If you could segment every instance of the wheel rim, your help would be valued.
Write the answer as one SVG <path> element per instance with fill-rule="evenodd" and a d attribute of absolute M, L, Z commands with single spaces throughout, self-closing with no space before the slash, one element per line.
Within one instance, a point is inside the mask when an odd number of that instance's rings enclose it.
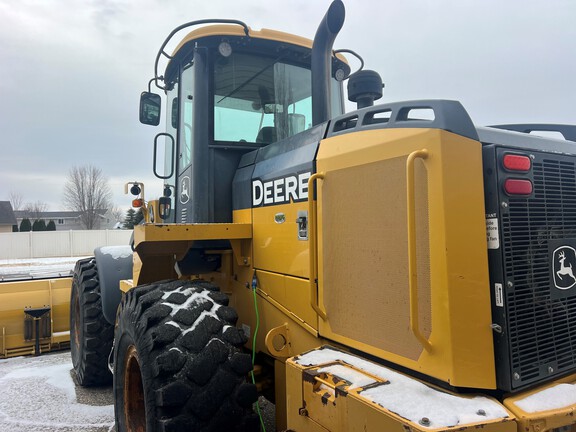
<path fill-rule="evenodd" d="M 127 431 L 134 432 L 144 432 L 146 429 L 146 422 L 145 407 L 144 392 L 139 361 L 138 354 L 135 347 L 131 345 L 128 350 L 125 363 L 124 376 L 124 413 L 126 421 Z"/>

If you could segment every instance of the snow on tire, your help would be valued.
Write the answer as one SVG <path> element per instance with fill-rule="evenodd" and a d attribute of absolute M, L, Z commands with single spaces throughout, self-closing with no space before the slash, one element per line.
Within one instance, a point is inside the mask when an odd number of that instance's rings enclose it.
<path fill-rule="evenodd" d="M 107 385 L 112 382 L 112 375 L 108 368 L 108 360 L 112 347 L 114 331 L 114 326 L 107 322 L 103 314 L 98 275 L 94 258 L 86 258 L 78 261 L 75 266 L 71 290 L 70 311 L 70 339 L 72 361 L 78 382 L 83 386 L 98 386 Z"/>
<path fill-rule="evenodd" d="M 237 316 L 236 311 L 228 306 L 228 297 L 211 284 L 201 281 L 169 281 L 137 287 L 127 292 L 120 306 L 115 335 L 114 370 L 114 386 L 116 424 L 118 432 L 137 430 L 158 431 L 259 431 L 259 422 L 251 407 L 257 399 L 256 387 L 245 379 L 252 368 L 250 355 L 239 350 L 246 340 L 242 331 L 235 327 Z"/>

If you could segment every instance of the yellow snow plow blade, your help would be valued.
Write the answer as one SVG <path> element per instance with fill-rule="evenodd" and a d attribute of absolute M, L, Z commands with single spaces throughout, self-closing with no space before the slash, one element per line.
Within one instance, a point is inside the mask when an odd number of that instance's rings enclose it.
<path fill-rule="evenodd" d="M 52 350 L 65 348 L 69 347 L 70 336 L 69 327 L 69 306 L 72 277 L 51 279 L 27 280 L 0 283 L 0 329 L 1 333 L 0 350 L 0 358 L 4 358 L 23 355 L 38 354 Z M 38 337 L 38 350 L 36 350 L 36 341 Z"/>

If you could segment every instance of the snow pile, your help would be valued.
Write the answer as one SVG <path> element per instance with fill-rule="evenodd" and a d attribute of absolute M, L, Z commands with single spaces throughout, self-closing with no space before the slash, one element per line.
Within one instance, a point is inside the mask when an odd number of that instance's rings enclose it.
<path fill-rule="evenodd" d="M 120 245 L 122 246 L 108 246 L 100 248 L 102 254 L 106 255 L 110 255 L 114 259 L 126 258 L 132 256 L 133 252 L 130 246 Z"/>
<path fill-rule="evenodd" d="M 361 391 L 360 395 L 394 413 L 413 422 L 429 428 L 450 427 L 485 422 L 491 420 L 509 418 L 508 412 L 500 404 L 493 400 L 482 396 L 472 397 L 456 396 L 429 387 L 418 381 L 384 367 L 343 352 L 328 348 L 312 351 L 297 358 L 296 363 L 305 366 L 319 366 L 340 361 L 389 383 L 383 383 Z M 353 369 L 340 365 L 330 365 L 319 369 L 319 372 L 329 372 L 351 383 L 349 390 L 378 383 L 378 381 Z"/>
<path fill-rule="evenodd" d="M 44 258 L 22 259 L 16 259 L 0 260 L 0 280 L 12 280 L 38 278 L 57 277 L 64 277 L 72 275 L 76 262 L 85 257 L 61 257 L 59 258 Z"/>
<path fill-rule="evenodd" d="M 563 408 L 572 405 L 576 405 L 576 385 L 572 384 L 559 384 L 555 386 L 538 392 L 516 402 L 515 405 L 522 409 L 525 413 L 531 413 L 550 410 Z"/>
<path fill-rule="evenodd" d="M 76 399 L 75 385 L 70 374 L 72 367 L 69 352 L 55 355 L 47 355 L 40 358 L 29 358 L 3 363 L 0 372 L 0 386 L 2 393 L 0 400 L 0 428 L 9 427 L 13 430 L 18 426 L 25 428 L 17 430 L 35 431 L 46 430 L 56 431 L 60 429 L 79 431 L 97 428 L 106 428 L 111 431 L 114 421 L 114 414 L 113 405 L 99 406 L 92 406 L 79 403 Z"/>
<path fill-rule="evenodd" d="M 190 328 L 184 330 L 181 325 L 174 321 L 169 321 L 165 324 L 171 325 L 181 330 L 183 335 L 195 330 L 200 323 L 207 317 L 209 316 L 219 320 L 216 312 L 221 306 L 214 302 L 214 300 L 209 296 L 209 292 L 202 292 L 198 293 L 194 292 L 194 287 L 180 287 L 172 291 L 164 293 L 162 299 L 165 300 L 169 298 L 173 293 L 181 293 L 185 295 L 190 295 L 183 304 L 178 304 L 172 303 L 165 301 L 161 304 L 168 306 L 172 309 L 170 314 L 173 318 L 179 310 L 188 310 L 192 309 L 193 305 L 199 305 L 203 303 L 212 303 L 212 306 L 210 310 L 203 310 L 200 315 Z"/>

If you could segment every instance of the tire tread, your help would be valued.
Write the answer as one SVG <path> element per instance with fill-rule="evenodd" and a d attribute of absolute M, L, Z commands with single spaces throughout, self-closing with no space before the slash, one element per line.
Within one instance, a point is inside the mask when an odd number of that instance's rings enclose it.
<path fill-rule="evenodd" d="M 234 327 L 237 319 L 236 311 L 228 307 L 228 297 L 219 291 L 215 285 L 202 281 L 168 281 L 135 288 L 127 293 L 120 307 L 116 336 L 118 342 L 128 333 L 138 353 L 145 393 L 147 425 L 148 429 L 168 432 L 185 430 L 204 431 L 259 431 L 259 423 L 254 421 L 252 405 L 258 398 L 256 387 L 247 381 L 247 374 L 252 368 L 250 355 L 241 351 L 245 338 L 242 332 Z M 115 351 L 115 400 L 122 400 L 122 348 Z M 121 404 L 115 407 L 120 432 L 124 431 L 122 420 L 118 420 L 125 412 Z M 234 337 L 225 337 L 234 328 Z M 166 306 L 171 309 L 166 313 Z"/>
<path fill-rule="evenodd" d="M 109 385 L 112 381 L 112 376 L 108 368 L 108 357 L 112 347 L 114 326 L 107 322 L 103 314 L 99 283 L 95 260 L 93 257 L 80 260 L 76 263 L 74 271 L 70 307 L 71 327 L 71 354 L 75 373 L 80 386 L 100 386 Z M 73 297 L 77 295 L 80 309 L 78 318 L 80 319 L 79 328 L 80 328 L 79 343 L 75 344 L 74 306 Z"/>

